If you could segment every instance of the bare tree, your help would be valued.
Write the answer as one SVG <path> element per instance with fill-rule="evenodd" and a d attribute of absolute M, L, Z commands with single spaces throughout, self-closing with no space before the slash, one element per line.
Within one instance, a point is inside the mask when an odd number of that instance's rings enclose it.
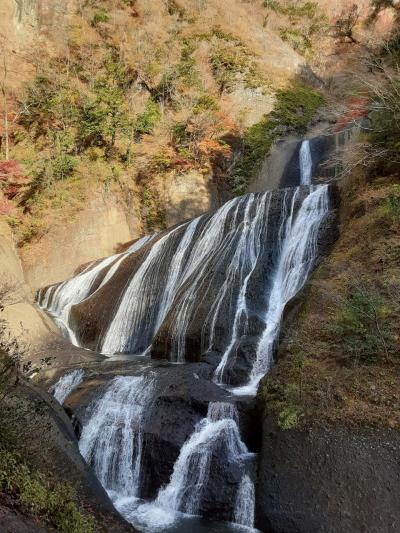
<path fill-rule="evenodd" d="M 353 4 L 349 10 L 343 10 L 340 15 L 335 25 L 336 32 L 337 36 L 341 38 L 348 39 L 353 43 L 359 42 L 354 38 L 353 32 L 356 25 L 360 17 L 360 13 L 359 8 L 357 4 Z"/>
<path fill-rule="evenodd" d="M 5 159 L 8 160 L 9 158 L 9 132 L 8 109 L 8 72 L 7 51 L 6 42 L 3 37 L 1 41 L 2 63 L 2 68 L 1 91 L 3 99 L 3 114 L 4 132 L 5 154 Z"/>

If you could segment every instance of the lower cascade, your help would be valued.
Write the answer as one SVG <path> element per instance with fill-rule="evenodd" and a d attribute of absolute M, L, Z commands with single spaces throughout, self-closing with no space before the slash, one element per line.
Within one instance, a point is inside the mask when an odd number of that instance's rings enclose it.
<path fill-rule="evenodd" d="M 63 404 L 64 401 L 72 392 L 83 381 L 84 375 L 84 371 L 81 369 L 77 369 L 67 373 L 64 376 L 63 375 L 53 388 L 52 386 L 49 391 L 60 404 Z"/>
<path fill-rule="evenodd" d="M 88 463 L 91 464 L 97 476 L 107 491 L 118 496 L 137 496 L 139 490 L 141 461 L 141 455 L 143 444 L 141 429 L 142 421 L 148 407 L 148 403 L 151 398 L 151 384 L 141 377 L 118 376 L 111 382 L 104 395 L 93 406 L 93 411 L 89 422 L 84 426 L 81 436 L 79 445 L 81 453 Z"/>
<path fill-rule="evenodd" d="M 242 525 L 249 527 L 253 527 L 254 522 L 255 489 L 254 484 L 248 474 L 244 474 L 240 484 L 236 499 L 233 522 Z"/>
<path fill-rule="evenodd" d="M 255 523 L 255 457 L 241 436 L 243 403 L 254 397 L 260 381 L 272 364 L 286 306 L 304 286 L 320 254 L 321 236 L 329 224 L 330 208 L 330 186 L 311 186 L 312 160 L 306 141 L 300 151 L 301 187 L 248 195 L 231 200 L 214 213 L 204 215 L 166 231 L 140 240 L 124 252 L 90 265 L 71 280 L 40 290 L 37 303 L 51 314 L 74 344 L 101 352 L 108 357 L 123 353 L 125 361 L 147 361 L 149 367 L 139 375 L 115 375 L 105 384 L 98 385 L 83 415 L 79 449 L 124 517 L 142 531 L 168 531 L 178 520 L 186 525 L 181 531 L 192 530 L 187 520 L 210 509 L 238 527 L 253 528 Z M 188 366 L 189 392 L 198 383 L 207 382 L 207 397 L 190 404 L 190 414 L 199 401 L 208 404 L 206 411 L 182 422 L 188 425 L 177 449 L 175 444 L 167 467 L 168 477 L 152 491 L 148 488 L 148 455 L 153 442 L 148 428 L 149 422 L 162 405 L 170 406 L 168 392 L 177 387 L 163 384 L 162 372 L 177 372 L 184 362 Z M 62 376 L 52 392 L 60 404 L 87 378 L 81 370 Z M 151 454 L 153 462 L 162 448 Z M 218 501 L 224 491 L 226 501 Z M 161 368 L 155 363 L 164 358 Z"/>

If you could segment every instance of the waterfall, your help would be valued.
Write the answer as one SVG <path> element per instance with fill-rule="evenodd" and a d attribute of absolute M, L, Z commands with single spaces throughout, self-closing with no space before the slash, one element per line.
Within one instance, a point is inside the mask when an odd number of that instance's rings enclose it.
<path fill-rule="evenodd" d="M 84 375 L 84 371 L 81 369 L 76 369 L 66 374 L 59 379 L 57 383 L 50 388 L 49 391 L 60 404 L 62 405 L 67 397 L 82 383 Z"/>
<path fill-rule="evenodd" d="M 299 158 L 300 168 L 300 185 L 311 185 L 312 175 L 312 170 L 313 164 L 312 157 L 309 140 L 304 140 L 301 145 L 300 150 Z"/>
<path fill-rule="evenodd" d="M 92 334 L 102 353 L 109 355 L 116 353 L 147 354 L 159 350 L 157 343 L 162 337 L 162 355 L 172 361 L 187 362 L 188 348 L 193 353 L 193 347 L 187 344 L 191 330 L 196 327 L 196 357 L 212 352 L 220 353 L 220 363 L 214 374 L 214 382 L 223 384 L 242 340 L 252 328 L 250 317 L 262 307 L 268 307 L 266 294 L 270 288 L 276 261 L 286 234 L 288 217 L 294 220 L 300 208 L 305 209 L 309 203 L 306 190 L 302 188 L 247 195 L 231 200 L 214 213 L 204 215 L 158 235 L 137 260 L 129 264 L 133 272 L 119 268 L 126 255 L 113 256 L 89 267 L 84 272 L 59 286 L 40 293 L 41 304 L 70 330 L 69 314 L 79 309 L 88 312 L 80 306 L 90 296 L 90 309 L 102 308 L 100 287 L 116 283 L 115 304 L 107 306 Z M 79 331 L 76 335 L 80 338 L 86 333 Z M 81 321 L 74 320 L 78 329 Z"/>
<path fill-rule="evenodd" d="M 239 469 L 243 469 L 243 464 L 253 456 L 241 440 L 237 423 L 238 415 L 235 405 L 223 402 L 211 402 L 209 406 L 207 416 L 198 423 L 192 434 L 183 445 L 174 466 L 170 481 L 165 487 L 161 488 L 155 500 L 151 502 L 141 502 L 137 498 L 121 497 L 114 500 L 116 507 L 126 519 L 141 529 L 148 531 L 159 531 L 173 525 L 182 513 L 193 515 L 199 511 L 203 497 L 206 493 L 212 465 L 213 454 L 221 445 L 224 450 L 224 465 L 235 464 Z M 243 526 L 252 527 L 254 518 L 254 497 L 252 505 L 251 501 L 252 495 L 251 490 L 245 488 L 243 477 L 238 484 L 232 517 L 239 517 Z"/>
<path fill-rule="evenodd" d="M 111 381 L 104 394 L 90 407 L 91 414 L 90 419 L 84 424 L 79 444 L 81 454 L 93 468 L 98 478 L 106 490 L 118 496 L 137 496 L 140 486 L 142 448 L 143 446 L 142 427 L 145 416 L 148 416 L 153 394 L 153 384 L 143 377 L 127 376 L 118 376 Z"/>
<path fill-rule="evenodd" d="M 262 378 L 268 371 L 272 361 L 274 349 L 278 338 L 281 320 L 286 304 L 296 295 L 306 282 L 318 256 L 317 241 L 320 227 L 328 212 L 329 204 L 328 186 L 324 185 L 314 188 L 303 202 L 297 214 L 294 213 L 294 201 L 289 215 L 282 226 L 282 238 L 279 258 L 274 276 L 264 319 L 265 328 L 258 343 L 255 363 L 252 368 L 248 384 L 235 390 L 236 394 L 255 394 L 259 383 Z"/>
<path fill-rule="evenodd" d="M 170 246 L 174 246 L 176 234 L 183 229 L 181 225 L 170 232 L 155 243 L 146 259 L 132 278 L 120 302 L 116 313 L 104 337 L 101 348 L 102 353 L 107 354 L 128 350 L 133 353 L 146 351 L 158 328 L 161 324 L 177 291 L 187 275 L 188 265 L 183 273 L 185 264 L 184 259 L 193 243 L 193 236 L 201 218 L 196 218 L 190 224 L 182 225 L 186 228 L 173 255 L 170 254 Z M 155 285 L 162 277 L 167 270 L 167 279 L 162 285 L 160 292 L 154 292 Z M 135 337 L 131 338 L 131 330 L 135 331 Z"/>
<path fill-rule="evenodd" d="M 253 527 L 254 521 L 255 493 L 254 483 L 247 474 L 244 474 L 240 483 L 235 502 L 234 517 L 234 522 L 247 527 Z"/>
<path fill-rule="evenodd" d="M 242 269 L 241 276 L 243 282 L 241 285 L 236 307 L 231 338 L 221 358 L 219 365 L 215 371 L 213 380 L 217 383 L 222 384 L 224 372 L 230 355 L 240 335 L 240 326 L 243 320 L 248 320 L 247 295 L 248 284 L 256 266 L 262 249 L 261 241 L 263 218 L 265 214 L 269 212 L 271 197 L 266 195 L 264 198 L 265 204 L 263 209 L 258 209 L 254 217 L 249 219 L 249 210 L 247 205 L 245 216 L 245 222 L 240 238 L 233 261 L 231 263 L 233 269 Z M 210 350 L 212 346 L 213 336 L 210 337 Z M 264 237 L 266 240 L 268 228 L 266 228 Z M 243 271 L 247 265 L 247 271 Z M 212 332 L 216 329 L 214 325 Z"/>
<path fill-rule="evenodd" d="M 255 395 L 261 379 L 269 370 L 278 340 L 282 317 L 287 303 L 302 289 L 318 257 L 318 240 L 329 210 L 329 187 L 309 185 L 295 188 L 243 196 L 232 200 L 213 213 L 204 215 L 137 243 L 139 247 L 149 243 L 145 250 L 121 268 L 123 262 L 136 248 L 89 265 L 81 274 L 57 286 L 40 291 L 39 302 L 69 328 L 69 312 L 76 312 L 81 302 L 90 297 L 90 310 L 100 305 L 102 323 L 95 333 L 103 354 L 120 352 L 166 356 L 173 362 L 200 361 L 207 355 L 210 365 L 217 361 L 212 380 L 237 395 Z M 79 445 L 82 454 L 112 498 L 117 509 L 132 523 L 163 529 L 181 513 L 193 515 L 221 508 L 221 515 L 245 527 L 253 527 L 255 492 L 249 452 L 240 435 L 238 413 L 233 402 L 209 402 L 207 416 L 198 422 L 181 448 L 168 483 L 159 489 L 157 497 L 151 502 L 140 501 L 141 475 L 144 442 L 143 437 L 144 425 L 157 399 L 155 382 L 144 377 L 118 376 L 112 380 L 88 409 Z M 305 140 L 300 153 L 303 182 L 310 183 L 312 163 L 309 145 Z M 215 488 L 217 482 L 229 496 L 230 506 L 219 500 Z M 101 307 L 104 293 L 113 295 L 113 305 Z M 229 381 L 244 385 L 229 388 Z M 108 284 L 109 291 L 98 290 Z"/>
<path fill-rule="evenodd" d="M 219 402 L 220 403 L 210 403 L 207 418 L 203 419 L 196 427 L 194 432 L 182 447 L 180 454 L 175 464 L 169 484 L 159 492 L 155 504 L 161 507 L 191 514 L 195 514 L 198 512 L 202 496 L 207 487 L 207 481 L 209 476 L 213 450 L 222 442 L 226 450 L 225 458 L 226 462 L 240 462 L 241 458 L 249 453 L 246 446 L 241 440 L 236 420 L 238 415 L 235 406 L 231 404 Z"/>
<path fill-rule="evenodd" d="M 72 344 L 76 346 L 80 345 L 75 333 L 71 327 L 69 322 L 69 318 L 71 307 L 76 304 L 81 302 L 91 294 L 93 285 L 101 272 L 108 267 L 112 265 L 106 276 L 103 280 L 99 288 L 109 281 L 118 268 L 120 264 L 126 256 L 138 250 L 152 238 L 152 236 L 145 236 L 130 247 L 127 252 L 110 256 L 98 262 L 91 263 L 78 275 L 58 285 L 58 287 L 51 286 L 46 289 L 39 292 L 38 299 L 39 306 L 46 310 L 51 314 L 62 331 L 69 339 Z"/>

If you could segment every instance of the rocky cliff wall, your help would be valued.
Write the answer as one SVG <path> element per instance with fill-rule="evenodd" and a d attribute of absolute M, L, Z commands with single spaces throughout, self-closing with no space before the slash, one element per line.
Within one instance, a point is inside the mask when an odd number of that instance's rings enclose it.
<path fill-rule="evenodd" d="M 264 424 L 258 484 L 257 511 L 257 527 L 262 531 L 270 533 L 351 533 L 358 532 L 379 533 L 383 532 L 394 533 L 400 529 L 400 499 L 398 488 L 400 481 L 400 469 L 398 459 L 400 451 L 400 433 L 393 430 L 379 430 L 313 427 L 295 430 L 280 430 L 267 418 Z"/>
<path fill-rule="evenodd" d="M 21 264 L 13 240 L 11 232 L 7 224 L 0 222 L 0 288 L 4 310 L 0 313 L 0 318 L 6 321 L 8 331 L 6 334 L 10 339 L 17 338 L 22 346 L 34 345 L 39 347 L 49 342 L 51 338 L 58 336 L 57 328 L 49 318 L 33 306 L 33 295 L 25 281 Z"/>

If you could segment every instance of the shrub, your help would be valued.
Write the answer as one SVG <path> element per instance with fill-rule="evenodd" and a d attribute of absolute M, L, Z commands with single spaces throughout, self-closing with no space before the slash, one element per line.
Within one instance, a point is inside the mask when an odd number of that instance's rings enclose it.
<path fill-rule="evenodd" d="M 134 124 L 134 129 L 136 136 L 140 136 L 146 134 L 151 134 L 159 121 L 161 117 L 161 114 L 159 106 L 153 99 L 149 99 L 146 104 L 145 109 L 142 114 L 137 115 Z"/>
<path fill-rule="evenodd" d="M 96 12 L 91 21 L 91 25 L 92 27 L 96 27 L 99 23 L 108 23 L 109 21 L 109 16 L 105 10 L 101 10 L 101 11 Z"/>
<path fill-rule="evenodd" d="M 0 446 L 0 488 L 5 491 L 16 495 L 27 512 L 40 519 L 50 526 L 57 528 L 57 531 L 68 533 L 90 533 L 96 531 L 96 524 L 94 519 L 81 510 L 76 503 L 76 493 L 68 483 L 61 483 L 51 486 L 44 476 L 31 470 L 17 455 L 6 450 Z"/>
<path fill-rule="evenodd" d="M 338 37 L 346 38 L 355 43 L 357 42 L 353 35 L 353 31 L 359 19 L 360 15 L 359 7 L 355 3 L 347 10 L 343 10 L 340 15 L 335 25 L 336 32 Z"/>
<path fill-rule="evenodd" d="M 281 2 L 273 0 L 264 0 L 264 6 L 276 12 L 289 18 L 290 27 L 281 27 L 280 32 L 281 38 L 287 42 L 296 50 L 300 53 L 305 54 L 311 50 L 312 46 L 312 38 L 321 34 L 328 28 L 328 21 L 326 16 L 321 9 L 317 2 L 309 1 L 305 2 L 297 1 L 289 1 Z"/>
<path fill-rule="evenodd" d="M 301 33 L 299 30 L 293 29 L 280 29 L 280 35 L 283 40 L 289 43 L 292 48 L 302 54 L 304 54 L 311 49 L 311 42 L 309 38 Z"/>
<path fill-rule="evenodd" d="M 371 136 L 372 140 L 381 152 L 381 159 L 388 163 L 400 163 L 399 153 L 400 149 L 400 100 L 399 96 L 400 88 L 400 68 L 397 66 L 393 71 L 389 70 L 384 70 L 386 81 L 383 85 L 381 83 L 373 88 L 372 100 L 370 117 L 372 124 L 372 131 Z"/>
<path fill-rule="evenodd" d="M 218 104 L 215 98 L 212 96 L 208 94 L 204 94 L 200 96 L 199 96 L 194 107 L 193 112 L 196 114 L 206 111 L 214 111 L 218 110 Z"/>
<path fill-rule="evenodd" d="M 293 429 L 297 427 L 299 422 L 299 414 L 298 409 L 294 406 L 290 405 L 285 407 L 279 412 L 278 417 L 278 424 L 281 429 L 286 430 Z"/>
<path fill-rule="evenodd" d="M 219 87 L 220 93 L 232 91 L 238 83 L 244 82 L 246 87 L 253 88 L 265 86 L 266 82 L 259 72 L 253 56 L 244 43 L 232 35 L 225 33 L 217 27 L 213 29 L 211 33 L 203 37 L 210 39 L 212 41 L 212 45 L 209 59 L 214 77 Z"/>
<path fill-rule="evenodd" d="M 391 341 L 390 333 L 387 329 L 385 319 L 388 313 L 388 309 L 384 298 L 376 288 L 366 281 L 351 281 L 348 286 L 346 295 L 339 299 L 335 313 L 329 328 L 335 340 L 334 346 L 343 354 L 343 359 L 355 364 L 362 363 L 373 363 L 379 360 L 386 360 L 390 356 L 388 347 Z"/>
<path fill-rule="evenodd" d="M 320 93 L 304 86 L 294 85 L 289 89 L 278 91 L 276 105 L 272 113 L 248 129 L 244 136 L 243 145 L 243 155 L 236 165 L 232 173 L 233 181 L 233 188 L 236 194 L 244 194 L 250 180 L 259 170 L 263 160 L 268 154 L 275 139 L 284 132 L 294 131 L 300 134 L 305 132 L 307 126 L 313 117 L 317 109 L 323 104 L 324 100 Z"/>
<path fill-rule="evenodd" d="M 392 224 L 397 225 L 400 223 L 400 185 L 394 184 L 396 185 L 392 185 L 388 195 L 385 199 L 383 204 L 380 210 L 380 215 L 387 217 Z"/>

